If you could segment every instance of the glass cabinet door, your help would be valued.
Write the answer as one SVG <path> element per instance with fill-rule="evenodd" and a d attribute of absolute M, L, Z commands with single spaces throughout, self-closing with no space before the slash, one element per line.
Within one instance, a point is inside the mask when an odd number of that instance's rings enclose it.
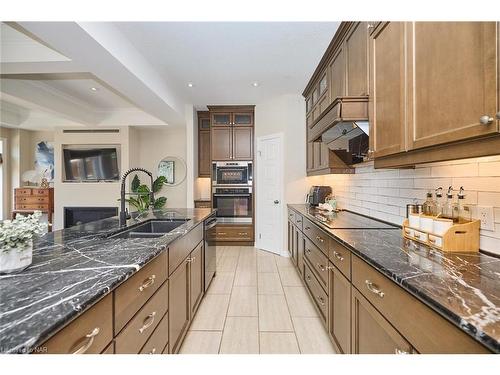
<path fill-rule="evenodd" d="M 325 91 L 326 93 L 327 87 L 327 77 L 325 73 L 319 83 L 319 96 L 322 96 Z"/>
<path fill-rule="evenodd" d="M 231 113 L 212 113 L 212 125 L 215 126 L 227 126 L 231 125 Z"/>
<path fill-rule="evenodd" d="M 202 130 L 210 130 L 210 119 L 208 118 L 201 118 L 199 121 L 199 129 Z"/>
<path fill-rule="evenodd" d="M 253 113 L 249 112 L 248 113 L 242 112 L 236 112 L 234 113 L 233 114 L 233 125 L 240 126 L 253 126 Z"/>

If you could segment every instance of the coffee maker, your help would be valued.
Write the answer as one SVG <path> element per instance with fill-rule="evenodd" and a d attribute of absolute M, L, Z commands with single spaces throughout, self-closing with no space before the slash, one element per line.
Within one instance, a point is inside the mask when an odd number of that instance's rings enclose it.
<path fill-rule="evenodd" d="M 306 203 L 307 203 L 311 206 L 317 206 L 321 203 L 325 203 L 325 198 L 332 193 L 332 188 L 329 186 L 312 186 L 308 195 L 307 193 Z"/>

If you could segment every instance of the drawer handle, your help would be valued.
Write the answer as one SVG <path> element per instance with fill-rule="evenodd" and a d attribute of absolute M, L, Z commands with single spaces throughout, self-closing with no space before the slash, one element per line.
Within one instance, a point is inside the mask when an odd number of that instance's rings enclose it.
<path fill-rule="evenodd" d="M 344 257 L 339 253 L 335 251 L 333 251 L 333 254 L 335 257 L 336 258 L 340 261 L 343 261 L 344 259 Z"/>
<path fill-rule="evenodd" d="M 301 223 L 303 221 L 301 220 L 296 220 L 297 223 Z"/>
<path fill-rule="evenodd" d="M 316 236 L 316 239 L 323 243 L 324 241 L 324 239 L 322 237 L 318 236 Z"/>
<path fill-rule="evenodd" d="M 154 284 L 156 276 L 153 274 L 145 280 L 144 280 L 143 284 L 139 287 L 139 291 L 141 292 L 148 288 L 149 287 Z"/>
<path fill-rule="evenodd" d="M 321 296 L 317 296 L 317 298 L 322 306 L 323 306 L 325 305 L 325 301 L 324 300 Z"/>
<path fill-rule="evenodd" d="M 332 270 L 336 267 L 333 266 L 330 266 L 330 265 L 325 268 L 328 270 Z"/>
<path fill-rule="evenodd" d="M 385 294 L 381 289 L 377 288 L 377 286 L 369 280 L 368 279 L 364 281 L 368 289 L 369 290 L 373 293 L 377 295 L 381 298 L 383 298 Z"/>
<path fill-rule="evenodd" d="M 307 275 L 306 278 L 309 282 L 311 280 L 311 276 L 309 275 Z"/>
<path fill-rule="evenodd" d="M 154 348 L 147 354 L 155 354 L 156 352 L 156 348 Z"/>
<path fill-rule="evenodd" d="M 306 253 L 310 254 L 311 253 L 311 249 L 307 248 L 306 251 Z"/>
<path fill-rule="evenodd" d="M 224 232 L 217 232 L 217 234 L 222 235 L 226 235 L 226 233 Z"/>
<path fill-rule="evenodd" d="M 240 232 L 237 234 L 242 235 L 248 235 L 248 233 L 246 232 Z"/>
<path fill-rule="evenodd" d="M 99 327 L 95 327 L 92 332 L 86 335 L 85 338 L 86 338 L 90 339 L 82 346 L 74 352 L 72 353 L 75 354 L 84 354 L 92 345 L 94 341 L 95 336 L 97 336 L 98 335 L 100 331 Z"/>
<path fill-rule="evenodd" d="M 153 324 L 155 319 L 156 311 L 153 311 L 152 313 L 147 316 L 143 323 L 143 325 L 139 330 L 139 331 L 141 334 Z"/>
<path fill-rule="evenodd" d="M 190 258 L 190 257 L 186 259 L 187 264 L 188 263 L 192 263 L 194 260 L 194 258 Z"/>
<path fill-rule="evenodd" d="M 303 229 L 305 230 L 309 230 L 312 229 L 308 226 L 307 226 Z"/>
<path fill-rule="evenodd" d="M 325 271 L 326 270 L 324 265 L 322 265 L 318 263 L 317 266 L 321 271 Z"/>
<path fill-rule="evenodd" d="M 396 348 L 395 350 L 395 354 L 409 354 L 409 352 Z"/>

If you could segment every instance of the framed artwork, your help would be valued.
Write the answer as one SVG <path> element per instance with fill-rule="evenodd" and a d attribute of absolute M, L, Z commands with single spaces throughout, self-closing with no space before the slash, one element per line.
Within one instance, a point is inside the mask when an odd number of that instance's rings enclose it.
<path fill-rule="evenodd" d="M 37 143 L 35 153 L 35 170 L 39 176 L 47 178 L 48 182 L 52 182 L 54 178 L 54 146 L 52 142 L 42 141 Z"/>
<path fill-rule="evenodd" d="M 175 161 L 173 160 L 163 160 L 159 162 L 158 171 L 158 175 L 160 176 L 164 176 L 166 179 L 165 183 L 168 184 L 174 184 L 175 180 Z"/>

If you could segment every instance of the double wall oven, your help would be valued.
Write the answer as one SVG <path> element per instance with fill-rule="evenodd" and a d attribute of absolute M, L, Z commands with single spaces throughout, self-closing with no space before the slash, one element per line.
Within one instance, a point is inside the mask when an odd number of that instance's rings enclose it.
<path fill-rule="evenodd" d="M 213 208 L 217 208 L 217 218 L 218 222 L 235 223 L 244 223 L 251 224 L 253 220 L 253 216 L 252 167 L 252 162 L 247 161 L 245 162 L 213 162 L 212 169 L 212 196 Z"/>

